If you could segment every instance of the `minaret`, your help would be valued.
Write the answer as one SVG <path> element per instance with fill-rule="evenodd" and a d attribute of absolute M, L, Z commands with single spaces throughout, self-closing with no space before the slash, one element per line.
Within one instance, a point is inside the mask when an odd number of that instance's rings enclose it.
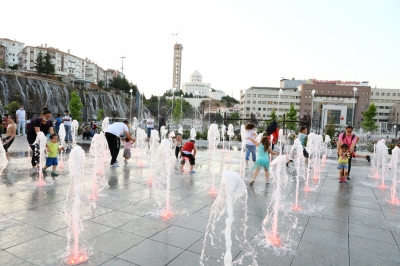
<path fill-rule="evenodd" d="M 180 90 L 181 80 L 181 68 L 182 54 L 183 46 L 180 44 L 176 43 L 174 46 L 173 63 L 173 77 L 172 88 L 178 90 Z"/>

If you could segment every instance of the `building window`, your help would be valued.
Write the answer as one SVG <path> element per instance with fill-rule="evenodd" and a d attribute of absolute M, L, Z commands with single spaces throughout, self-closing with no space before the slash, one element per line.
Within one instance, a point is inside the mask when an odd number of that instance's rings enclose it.
<path fill-rule="evenodd" d="M 261 111 L 261 108 L 258 108 L 258 111 Z"/>
<path fill-rule="evenodd" d="M 253 104 L 256 104 L 256 101 L 253 101 Z"/>
<path fill-rule="evenodd" d="M 377 91 L 376 96 L 379 96 L 379 93 Z"/>
<path fill-rule="evenodd" d="M 396 96 L 396 94 L 394 93 L 392 93 L 392 96 Z"/>
<path fill-rule="evenodd" d="M 263 108 L 263 111 L 266 111 L 266 108 Z"/>
<path fill-rule="evenodd" d="M 256 94 L 253 94 L 253 97 L 256 97 Z"/>
<path fill-rule="evenodd" d="M 390 96 L 390 93 L 387 93 L 386 96 Z"/>
<path fill-rule="evenodd" d="M 373 92 L 371 92 L 371 95 L 373 95 Z"/>
<path fill-rule="evenodd" d="M 250 101 L 248 99 L 247 103 L 250 104 Z"/>
<path fill-rule="evenodd" d="M 248 94 L 247 93 L 247 97 L 250 97 L 252 95 Z"/>
<path fill-rule="evenodd" d="M 254 108 L 253 106 L 252 111 L 255 111 L 255 107 Z"/>
<path fill-rule="evenodd" d="M 335 91 L 332 91 L 332 93 L 335 93 Z"/>
<path fill-rule="evenodd" d="M 328 90 L 328 93 L 330 93 L 330 90 Z"/>
<path fill-rule="evenodd" d="M 323 89 L 322 91 L 321 89 L 321 93 L 324 93 Z"/>

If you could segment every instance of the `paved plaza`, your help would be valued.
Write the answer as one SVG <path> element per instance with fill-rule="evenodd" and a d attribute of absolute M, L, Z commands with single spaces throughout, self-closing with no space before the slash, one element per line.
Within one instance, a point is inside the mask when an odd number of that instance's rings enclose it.
<path fill-rule="evenodd" d="M 263 235 L 262 224 L 275 184 L 266 185 L 262 171 L 253 186 L 248 185 L 253 171 L 246 170 L 248 218 L 246 235 L 255 251 L 255 258 L 259 265 L 400 265 L 400 206 L 389 205 L 390 190 L 377 188 L 380 181 L 369 177 L 372 166 L 363 159 L 354 159 L 351 173 L 351 181 L 339 185 L 335 157 L 329 158 L 319 180 L 311 180 L 310 185 L 314 191 L 304 192 L 304 180 L 300 184 L 299 200 L 302 211 L 290 211 L 295 198 L 296 183 L 293 176 L 293 163 L 288 171 L 292 180 L 282 194 L 284 201 L 279 213 L 278 232 L 289 237 L 283 241 L 287 248 L 276 248 L 266 245 Z M 223 170 L 239 171 L 240 151 L 222 152 L 218 150 L 211 168 L 212 155 L 204 148 L 199 150 L 196 159 L 195 174 L 182 174 L 176 162 L 172 170 L 171 191 L 173 217 L 165 221 L 159 215 L 165 206 L 165 187 L 152 188 L 146 182 L 150 175 L 150 160 L 144 156 L 144 167 L 138 167 L 138 159 L 132 158 L 127 165 L 106 169 L 106 177 L 109 186 L 102 191 L 95 208 L 83 198 L 81 246 L 85 247 L 90 259 L 82 265 L 124 266 L 129 265 L 161 265 L 178 266 L 199 265 L 207 224 L 214 199 L 208 195 L 212 169 L 216 174 L 216 188 Z M 30 167 L 25 138 L 18 137 L 10 150 L 12 159 L 2 174 L 0 188 L 0 265 L 63 265 L 67 241 L 67 225 L 62 212 L 70 182 L 67 166 L 57 178 L 46 177 L 47 186 L 37 188 L 29 171 Z M 213 247 L 206 242 L 204 265 L 223 265 L 223 257 L 225 252 L 223 228 L 215 228 L 220 234 Z M 87 153 L 85 168 L 86 177 L 84 195 L 88 195 L 90 191 L 90 176 L 93 166 L 93 158 Z M 244 255 L 237 238 L 233 237 L 232 256 L 237 259 Z M 243 256 L 242 265 L 251 265 L 251 256 Z M 392 185 L 388 177 L 385 185 Z M 83 144 L 84 149 L 88 151 L 88 144 Z M 244 211 L 239 209 L 234 214 L 239 214 Z M 123 160 L 121 150 L 119 161 Z M 239 235 L 244 232 L 235 232 Z"/>

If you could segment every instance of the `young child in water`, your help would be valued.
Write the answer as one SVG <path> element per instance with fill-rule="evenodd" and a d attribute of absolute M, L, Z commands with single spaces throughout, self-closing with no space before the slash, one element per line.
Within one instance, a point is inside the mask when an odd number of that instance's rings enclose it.
<path fill-rule="evenodd" d="M 127 138 L 125 138 L 124 141 L 124 151 L 123 155 L 124 159 L 124 163 L 127 164 L 128 161 L 131 157 L 131 149 L 133 143 L 135 143 Z"/>
<path fill-rule="evenodd" d="M 269 163 L 270 165 L 269 156 L 269 152 L 273 155 L 279 155 L 279 153 L 275 152 L 271 149 L 269 140 L 267 136 L 263 136 L 259 144 L 255 139 L 251 138 L 246 138 L 248 139 L 254 143 L 257 147 L 258 152 L 256 161 L 253 167 L 254 171 L 252 181 L 248 184 L 253 185 L 257 176 L 258 175 L 261 168 L 264 168 L 266 180 L 266 185 L 270 184 L 269 183 Z"/>
<path fill-rule="evenodd" d="M 52 166 L 52 170 L 51 175 L 53 177 L 59 176 L 56 172 L 57 164 L 58 166 L 58 161 L 57 157 L 58 155 L 58 151 L 63 150 L 65 149 L 59 147 L 58 139 L 58 135 L 57 134 L 53 134 L 51 135 L 50 136 L 50 141 L 46 146 L 47 152 L 46 165 L 42 170 L 43 174 L 46 174 L 46 169 Z"/>
<path fill-rule="evenodd" d="M 346 178 L 348 174 L 349 162 L 349 157 L 350 159 L 352 155 L 348 149 L 348 145 L 346 144 L 342 144 L 340 147 L 338 163 L 337 169 L 339 169 L 339 183 L 344 183 L 346 182 Z"/>

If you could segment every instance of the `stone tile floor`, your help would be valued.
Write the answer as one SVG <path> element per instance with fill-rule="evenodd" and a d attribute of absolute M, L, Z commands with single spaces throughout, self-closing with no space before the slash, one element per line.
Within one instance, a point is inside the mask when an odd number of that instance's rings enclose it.
<path fill-rule="evenodd" d="M 384 190 L 377 188 L 378 180 L 369 178 L 370 166 L 366 161 L 360 159 L 354 160 L 351 174 L 352 180 L 344 184 L 338 184 L 335 160 L 330 158 L 320 180 L 312 183 L 314 190 L 308 193 L 303 192 L 304 182 L 300 185 L 299 199 L 303 210 L 297 213 L 289 211 L 283 216 L 283 210 L 289 210 L 295 196 L 295 182 L 291 182 L 283 194 L 285 205 L 281 208 L 278 231 L 283 234 L 289 233 L 291 246 L 287 251 L 273 249 L 262 244 L 263 235 L 261 227 L 274 185 L 265 186 L 262 172 L 253 187 L 248 186 L 248 223 L 247 236 L 256 252 L 256 259 L 259 265 L 400 265 L 400 207 L 387 204 L 390 194 L 388 189 Z M 106 175 L 109 186 L 103 191 L 95 209 L 85 199 L 82 218 L 84 230 L 80 239 L 90 254 L 90 259 L 84 265 L 199 265 L 203 242 L 213 200 L 207 193 L 211 174 L 208 162 L 211 156 L 204 150 L 200 150 L 196 159 L 196 175 L 181 174 L 176 163 L 174 167 L 171 185 L 172 206 L 175 216 L 169 220 L 161 220 L 158 215 L 165 205 L 165 188 L 151 188 L 145 183 L 150 174 L 149 161 L 146 157 L 145 167 L 138 167 L 134 158 L 125 166 L 107 170 Z M 67 243 L 66 232 L 67 226 L 62 213 L 66 195 L 69 188 L 70 178 L 66 169 L 57 179 L 46 178 L 48 185 L 44 187 L 34 187 L 32 176 L 28 173 L 29 165 L 27 154 L 20 149 L 12 153 L 13 158 L 1 176 L 0 193 L 0 255 L 1 265 L 63 265 L 63 256 Z M 240 152 L 232 152 L 231 163 L 227 162 L 230 153 L 217 152 L 214 167 L 218 184 L 222 170 L 239 171 Z M 205 265 L 223 265 L 224 249 L 222 227 L 221 234 L 214 249 L 207 244 Z M 85 164 L 87 176 L 85 195 L 89 193 L 89 182 L 93 159 L 88 155 Z M 235 239 L 232 248 L 233 257 L 238 258 L 244 254 Z M 252 171 L 246 170 L 245 183 L 249 182 Z M 251 265 L 250 257 L 244 257 L 242 265 Z M 298 224 L 294 231 L 290 229 L 296 219 Z M 389 177 L 385 184 L 391 185 Z M 238 210 L 235 215 L 243 211 Z"/>

